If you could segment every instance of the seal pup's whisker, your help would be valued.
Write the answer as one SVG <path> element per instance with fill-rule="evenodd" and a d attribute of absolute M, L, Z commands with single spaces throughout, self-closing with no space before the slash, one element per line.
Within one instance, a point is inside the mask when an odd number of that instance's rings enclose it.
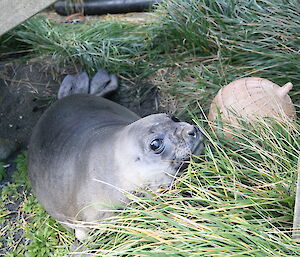
<path fill-rule="evenodd" d="M 98 182 L 109 186 L 119 191 L 119 192 L 126 193 L 130 193 L 127 191 L 122 189 L 122 188 L 115 186 L 110 183 L 104 181 L 94 178 L 91 180 Z"/>

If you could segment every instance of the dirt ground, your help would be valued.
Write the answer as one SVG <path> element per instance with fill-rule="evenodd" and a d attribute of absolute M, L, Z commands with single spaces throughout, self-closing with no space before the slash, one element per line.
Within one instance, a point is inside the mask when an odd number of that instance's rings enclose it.
<path fill-rule="evenodd" d="M 50 101 L 54 100 L 57 84 L 53 77 L 41 63 L 27 63 L 16 64 L 9 63 L 1 67 L 0 76 L 0 90 L 1 94 L 0 101 L 0 137 L 10 139 L 16 141 L 22 148 L 26 147 L 33 127 L 43 112 L 47 107 Z"/>
<path fill-rule="evenodd" d="M 21 149 L 26 149 L 31 133 L 32 129 L 41 115 L 55 100 L 60 83 L 66 74 L 74 72 L 63 69 L 60 70 L 46 63 L 38 61 L 31 61 L 24 63 L 8 63 L 0 68 L 0 138 L 6 138 L 17 142 Z M 129 81 L 120 80 L 120 86 L 118 90 L 108 98 L 128 108 L 141 116 L 145 116 L 152 113 L 160 112 L 158 90 L 149 84 L 145 83 L 137 83 Z"/>
<path fill-rule="evenodd" d="M 75 74 L 74 70 L 66 70 L 66 68 L 54 67 L 49 60 L 33 60 L 25 62 L 9 62 L 5 64 L 0 62 L 0 138 L 6 138 L 17 142 L 21 149 L 26 149 L 32 129 L 41 115 L 53 101 L 55 101 L 60 82 L 68 74 Z M 141 116 L 145 116 L 149 114 L 164 111 L 159 105 L 159 101 L 158 90 L 150 84 L 145 83 L 120 80 L 120 86 L 118 90 L 108 98 L 128 108 Z M 133 23 L 142 23 L 151 18 L 153 14 L 146 12 L 140 13 L 131 13 L 123 14 L 82 16 L 81 22 L 110 19 L 115 19 L 127 21 Z M 44 16 L 50 20 L 59 23 L 74 21 L 78 20 L 77 16 L 61 16 L 56 13 L 53 8 L 49 8 L 38 14 Z"/>

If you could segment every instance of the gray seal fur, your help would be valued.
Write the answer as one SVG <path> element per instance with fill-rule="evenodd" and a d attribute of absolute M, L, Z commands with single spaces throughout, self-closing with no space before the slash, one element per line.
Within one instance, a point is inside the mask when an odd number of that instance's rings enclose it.
<path fill-rule="evenodd" d="M 126 192 L 132 192 L 144 188 L 148 188 L 154 191 L 161 187 L 169 186 L 173 181 L 183 160 L 187 160 L 192 152 L 197 154 L 203 146 L 203 135 L 197 127 L 178 120 L 166 114 L 154 114 L 141 118 L 126 108 L 111 101 L 94 95 L 76 94 L 64 98 L 53 104 L 43 115 L 34 129 L 29 146 L 29 158 L 28 169 L 33 190 L 40 203 L 51 216 L 67 227 L 74 229 L 76 237 L 81 240 L 86 238 L 87 229 L 83 224 L 87 222 L 94 222 L 113 215 L 113 210 L 116 205 L 127 203 Z"/>

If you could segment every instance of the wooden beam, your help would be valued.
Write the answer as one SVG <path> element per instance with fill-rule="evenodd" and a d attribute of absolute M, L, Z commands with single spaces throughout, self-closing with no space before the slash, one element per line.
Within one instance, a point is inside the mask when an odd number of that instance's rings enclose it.
<path fill-rule="evenodd" d="M 50 5 L 57 0 L 0 0 L 0 35 L 1 35 L 13 28 L 24 21 L 32 16 Z"/>

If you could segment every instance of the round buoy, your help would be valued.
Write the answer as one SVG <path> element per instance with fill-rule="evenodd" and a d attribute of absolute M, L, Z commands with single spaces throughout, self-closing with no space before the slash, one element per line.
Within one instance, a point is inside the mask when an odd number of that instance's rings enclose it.
<path fill-rule="evenodd" d="M 225 86 L 220 89 L 211 104 L 208 119 L 211 121 L 215 121 L 218 116 L 222 120 L 234 125 L 238 125 L 238 120 L 241 119 L 248 122 L 255 122 L 258 117 L 266 117 L 281 118 L 284 120 L 287 118 L 296 118 L 296 110 L 288 94 L 288 92 L 292 89 L 293 85 L 289 82 L 281 87 L 269 80 L 257 77 L 248 77 L 246 78 L 238 79 Z"/>

